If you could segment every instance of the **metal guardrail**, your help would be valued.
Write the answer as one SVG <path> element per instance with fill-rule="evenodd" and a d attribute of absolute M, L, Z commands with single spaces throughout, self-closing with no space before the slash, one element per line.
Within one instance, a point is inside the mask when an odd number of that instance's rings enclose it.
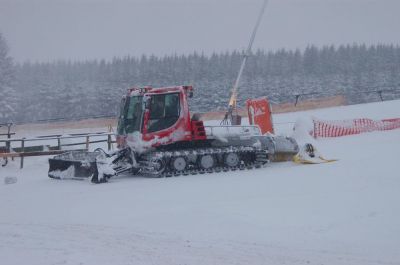
<path fill-rule="evenodd" d="M 12 139 L 0 140 L 0 144 L 5 142 L 5 152 L 0 152 L 0 157 L 6 158 L 11 157 L 20 157 L 20 168 L 23 168 L 24 162 L 24 157 L 35 156 L 50 155 L 54 155 L 62 153 L 69 150 L 62 150 L 62 147 L 70 146 L 85 145 L 85 148 L 79 150 L 88 150 L 90 145 L 96 143 L 107 142 L 107 146 L 108 150 L 111 150 L 112 144 L 116 142 L 112 140 L 112 136 L 116 134 L 113 133 L 101 132 L 99 133 L 84 133 L 65 135 L 57 135 L 43 136 L 31 138 L 26 138 Z M 26 142 L 28 142 L 49 141 L 47 140 L 57 140 L 57 146 L 43 145 L 31 146 L 25 147 Z M 62 139 L 78 139 L 83 138 L 85 140 L 74 143 L 70 143 L 62 144 Z M 91 141 L 90 138 L 93 137 L 105 137 L 105 139 Z M 21 143 L 19 147 L 12 147 L 12 143 L 17 143 L 17 142 Z"/>

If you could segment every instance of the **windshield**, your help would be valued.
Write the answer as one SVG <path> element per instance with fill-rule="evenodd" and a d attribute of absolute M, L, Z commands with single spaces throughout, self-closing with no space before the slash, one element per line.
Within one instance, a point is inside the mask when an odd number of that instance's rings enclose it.
<path fill-rule="evenodd" d="M 120 118 L 118 124 L 118 134 L 123 135 L 137 131 L 140 131 L 143 110 L 142 105 L 142 96 L 134 96 L 126 98 L 125 103 L 121 108 Z"/>

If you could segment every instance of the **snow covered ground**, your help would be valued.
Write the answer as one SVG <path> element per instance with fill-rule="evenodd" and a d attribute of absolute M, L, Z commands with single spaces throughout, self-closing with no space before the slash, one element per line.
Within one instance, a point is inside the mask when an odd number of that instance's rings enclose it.
<path fill-rule="evenodd" d="M 400 264 L 400 175 L 399 170 L 400 130 L 376 132 L 338 138 L 315 140 L 317 147 L 326 158 L 338 158 L 339 162 L 316 165 L 298 165 L 290 162 L 270 164 L 263 169 L 157 179 L 138 177 L 122 177 L 113 179 L 107 184 L 97 185 L 84 181 L 58 181 L 47 178 L 47 157 L 26 158 L 24 169 L 20 170 L 18 159 L 0 170 L 0 264 L 193 264 L 396 264 Z M 274 119 L 278 133 L 289 134 L 297 118 L 317 117 L 321 119 L 370 118 L 376 119 L 400 117 L 400 100 L 385 102 L 350 106 L 276 115 Z M 5 185 L 3 180 L 8 176 L 19 178 L 17 183 Z"/>

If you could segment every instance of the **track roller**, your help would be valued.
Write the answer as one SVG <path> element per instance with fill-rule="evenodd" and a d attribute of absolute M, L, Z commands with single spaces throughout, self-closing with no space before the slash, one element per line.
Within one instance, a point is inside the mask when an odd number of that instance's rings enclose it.
<path fill-rule="evenodd" d="M 185 158 L 181 156 L 179 156 L 171 159 L 171 167 L 174 171 L 179 172 L 181 172 L 185 170 L 187 166 L 187 162 Z"/>
<path fill-rule="evenodd" d="M 214 156 L 210 154 L 205 154 L 207 155 L 203 155 L 198 158 L 198 164 L 201 169 L 209 170 L 209 169 L 213 168 L 215 164 L 215 160 Z"/>
<path fill-rule="evenodd" d="M 238 153 L 231 152 L 226 154 L 225 153 L 224 160 L 224 164 L 229 167 L 232 168 L 236 167 L 238 166 L 240 162 L 240 158 L 238 154 Z"/>

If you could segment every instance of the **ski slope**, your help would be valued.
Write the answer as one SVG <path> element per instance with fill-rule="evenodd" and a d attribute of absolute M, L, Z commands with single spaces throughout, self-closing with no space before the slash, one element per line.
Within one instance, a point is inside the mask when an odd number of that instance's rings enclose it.
<path fill-rule="evenodd" d="M 400 175 L 399 170 L 400 130 L 374 132 L 338 138 L 312 140 L 325 157 L 340 159 L 334 163 L 314 165 L 298 165 L 291 162 L 269 164 L 262 169 L 156 179 L 137 177 L 118 177 L 105 184 L 97 185 L 84 181 L 60 181 L 47 178 L 47 157 L 26 158 L 24 169 L 20 170 L 18 159 L 0 170 L 0 264 L 29 264 L 33 265 L 62 264 L 229 264 L 400 264 Z M 291 135 L 294 121 L 299 118 L 306 119 L 313 116 L 322 119 L 369 118 L 376 119 L 400 117 L 400 100 L 332 108 L 278 115 L 274 116 L 277 133 Z M 17 177 L 17 183 L 7 185 L 3 183 L 6 176 Z"/>

